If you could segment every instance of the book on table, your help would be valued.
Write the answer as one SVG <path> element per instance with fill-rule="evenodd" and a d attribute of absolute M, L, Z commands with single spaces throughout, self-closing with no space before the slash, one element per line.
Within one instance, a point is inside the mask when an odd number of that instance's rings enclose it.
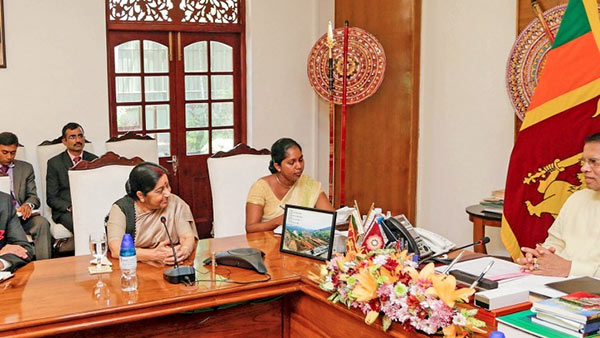
<path fill-rule="evenodd" d="M 553 298 L 534 303 L 532 309 L 534 312 L 542 312 L 547 314 L 556 315 L 585 325 L 589 322 L 600 319 L 600 296 L 584 292 L 577 292 L 565 296 Z"/>
<path fill-rule="evenodd" d="M 531 322 L 540 325 L 547 327 L 556 331 L 562 332 L 570 336 L 577 337 L 587 337 L 595 335 L 598 333 L 598 328 L 592 331 L 584 332 L 584 329 L 574 330 L 570 329 L 563 325 L 541 319 L 536 313 L 536 316 L 531 317 Z"/>
<path fill-rule="evenodd" d="M 568 333 L 550 328 L 550 327 L 533 322 L 532 318 L 535 318 L 536 314 L 530 310 L 526 310 L 497 318 L 498 324 L 497 329 L 505 334 L 506 337 L 529 337 L 527 334 L 539 337 L 555 338 L 576 337 L 584 337 L 583 335 L 576 332 Z M 584 336 L 587 337 L 600 337 L 598 334 Z"/>

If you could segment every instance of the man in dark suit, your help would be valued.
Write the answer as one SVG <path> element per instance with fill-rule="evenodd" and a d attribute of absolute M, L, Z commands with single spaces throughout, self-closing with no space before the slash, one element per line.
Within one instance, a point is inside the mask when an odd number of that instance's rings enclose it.
<path fill-rule="evenodd" d="M 34 171 L 32 165 L 23 161 L 15 160 L 18 144 L 18 139 L 15 134 L 8 132 L 4 132 L 0 134 L 0 171 L 10 176 L 11 186 L 10 192 L 13 204 L 16 209 L 17 216 L 24 231 L 32 236 L 35 246 L 36 259 L 39 260 L 51 258 L 51 243 L 50 224 L 46 219 L 38 214 L 34 214 L 33 210 L 40 208 L 40 201 L 37 194 Z"/>
<path fill-rule="evenodd" d="M 73 232 L 72 206 L 70 188 L 68 174 L 68 170 L 82 160 L 91 161 L 98 157 L 94 154 L 84 151 L 85 141 L 84 131 L 80 124 L 70 122 L 63 127 L 62 132 L 62 143 L 68 148 L 63 152 L 48 160 L 47 167 L 46 185 L 47 195 L 47 204 L 52 210 L 52 220 L 65 226 L 69 231 Z"/>
<path fill-rule="evenodd" d="M 16 212 L 10 195 L 0 192 L 0 271 L 10 271 L 12 272 L 31 261 L 33 254 L 33 247 L 27 240 L 26 235 L 16 215 Z"/>

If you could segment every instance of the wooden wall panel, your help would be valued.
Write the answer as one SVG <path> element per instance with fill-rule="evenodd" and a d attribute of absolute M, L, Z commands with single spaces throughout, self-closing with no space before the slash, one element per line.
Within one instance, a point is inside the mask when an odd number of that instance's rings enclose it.
<path fill-rule="evenodd" d="M 335 27 L 343 27 L 345 20 L 349 20 L 350 26 L 362 28 L 375 36 L 383 46 L 386 56 L 387 66 L 383 82 L 377 92 L 371 97 L 356 105 L 348 107 L 347 124 L 345 198 L 346 205 L 350 205 L 355 198 L 364 213 L 373 201 L 385 211 L 390 209 L 394 214 L 403 213 L 414 223 L 416 202 L 418 122 L 421 2 L 417 0 L 373 0 L 369 1 L 335 0 Z M 339 183 L 340 175 L 339 160 L 340 130 L 339 125 L 341 108 L 337 106 L 336 111 L 336 164 L 336 201 L 339 201 Z"/>

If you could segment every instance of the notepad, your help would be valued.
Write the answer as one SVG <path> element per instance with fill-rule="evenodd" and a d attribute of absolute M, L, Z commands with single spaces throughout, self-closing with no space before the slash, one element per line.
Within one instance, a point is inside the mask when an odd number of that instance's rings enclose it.
<path fill-rule="evenodd" d="M 14 274 L 10 272 L 6 271 L 0 271 L 0 282 L 2 282 L 8 279 L 9 279 L 14 276 Z"/>

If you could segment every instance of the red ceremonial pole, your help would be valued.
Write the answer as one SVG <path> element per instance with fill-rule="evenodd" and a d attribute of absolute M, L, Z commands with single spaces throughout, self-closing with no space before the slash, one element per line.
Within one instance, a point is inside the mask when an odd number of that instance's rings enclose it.
<path fill-rule="evenodd" d="M 347 102 L 347 69 L 348 47 L 348 29 L 349 23 L 346 19 L 344 27 L 343 53 L 342 96 L 341 130 L 340 172 L 340 206 L 343 206 L 345 203 L 344 188 L 345 184 L 345 155 L 346 133 L 346 124 Z"/>
<path fill-rule="evenodd" d="M 555 38 L 548 25 L 543 15 L 543 12 L 537 0 L 532 0 L 531 3 L 533 9 L 535 14 L 540 22 L 541 23 L 546 35 L 550 41 L 550 45 L 553 45 L 554 43 Z"/>
<path fill-rule="evenodd" d="M 335 205 L 334 180 L 334 156 L 335 120 L 334 87 L 334 71 L 333 48 L 334 44 L 333 35 L 333 30 L 330 22 L 329 22 L 327 43 L 329 51 L 328 69 L 329 87 L 329 142 L 330 140 L 329 149 L 329 199 L 333 205 Z"/>

